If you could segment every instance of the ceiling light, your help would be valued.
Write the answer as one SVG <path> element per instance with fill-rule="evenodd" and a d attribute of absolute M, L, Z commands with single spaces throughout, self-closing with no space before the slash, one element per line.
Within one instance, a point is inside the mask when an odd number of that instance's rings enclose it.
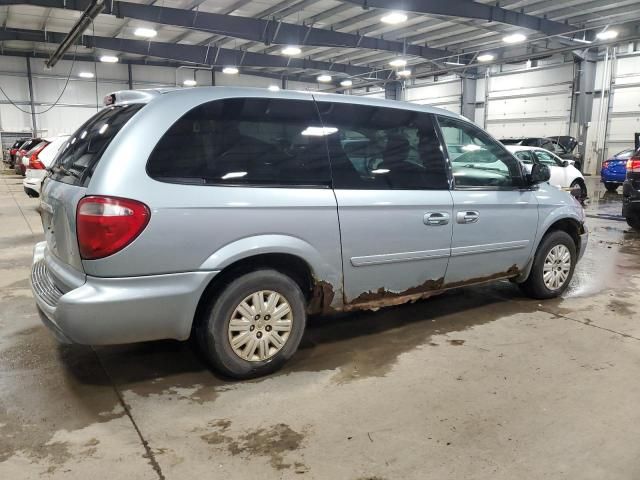
<path fill-rule="evenodd" d="M 79 77 L 84 78 L 94 78 L 94 74 L 93 72 L 83 71 L 84 72 L 79 72 Z"/>
<path fill-rule="evenodd" d="M 117 56 L 108 55 L 104 55 L 100 57 L 100 61 L 104 63 L 117 63 L 119 60 Z"/>
<path fill-rule="evenodd" d="M 295 46 L 287 46 L 281 50 L 281 53 L 285 55 L 292 56 L 298 55 L 301 53 L 301 49 L 299 47 Z"/>
<path fill-rule="evenodd" d="M 320 82 L 330 82 L 332 81 L 332 77 L 330 75 L 326 74 L 322 74 L 317 77 L 317 81 Z"/>
<path fill-rule="evenodd" d="M 240 171 L 236 172 L 230 172 L 220 177 L 223 181 L 224 180 L 236 178 L 241 178 L 247 175 L 249 173 L 244 171 L 243 171 Z"/>
<path fill-rule="evenodd" d="M 494 55 L 490 54 L 482 54 L 477 57 L 477 60 L 481 62 L 489 62 L 495 59 Z"/>
<path fill-rule="evenodd" d="M 503 37 L 503 42 L 507 43 L 508 44 L 512 44 L 524 42 L 527 38 L 526 36 L 520 33 L 514 33 Z"/>
<path fill-rule="evenodd" d="M 380 18 L 381 22 L 393 25 L 402 23 L 408 20 L 407 15 L 401 12 L 391 12 Z"/>
<path fill-rule="evenodd" d="M 352 80 L 348 79 L 347 79 L 340 81 L 340 85 L 344 87 L 351 87 L 353 84 Z"/>
<path fill-rule="evenodd" d="M 448 61 L 447 61 L 443 63 L 447 65 L 458 66 L 464 66 L 465 64 L 460 62 Z"/>
<path fill-rule="evenodd" d="M 389 62 L 390 65 L 394 67 L 402 67 L 406 66 L 407 62 L 405 59 L 399 58 L 397 58 Z"/>
<path fill-rule="evenodd" d="M 609 40 L 614 39 L 618 36 L 618 32 L 615 30 L 604 30 L 604 31 L 597 33 L 596 36 L 599 40 Z"/>
<path fill-rule="evenodd" d="M 268 90 L 275 92 L 280 90 L 280 87 L 276 85 L 270 85 L 268 88 Z"/>
<path fill-rule="evenodd" d="M 193 87 L 197 85 L 197 81 L 194 79 L 186 79 L 183 81 L 183 85 L 187 87 Z"/>
<path fill-rule="evenodd" d="M 147 38 L 152 38 L 156 36 L 157 35 L 157 31 L 153 29 L 140 27 L 135 29 L 134 34 L 135 36 Z"/>
<path fill-rule="evenodd" d="M 222 71 L 222 73 L 227 74 L 236 74 L 239 72 L 238 68 L 231 66 L 227 67 L 224 67 Z"/>
<path fill-rule="evenodd" d="M 339 128 L 333 127 L 323 127 L 309 126 L 301 132 L 301 135 L 306 136 L 315 136 L 315 137 L 331 135 L 337 132 Z"/>
<path fill-rule="evenodd" d="M 397 72 L 397 75 L 403 77 L 407 77 L 411 75 L 411 70 L 407 69 L 405 69 Z"/>

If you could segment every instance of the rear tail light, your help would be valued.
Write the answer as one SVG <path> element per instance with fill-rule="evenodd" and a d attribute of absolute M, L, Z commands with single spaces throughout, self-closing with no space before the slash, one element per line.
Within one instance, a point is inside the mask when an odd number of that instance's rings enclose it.
<path fill-rule="evenodd" d="M 77 234 L 80 253 L 83 259 L 88 260 L 103 258 L 121 250 L 132 242 L 144 229 L 148 223 L 151 215 L 149 208 L 143 203 L 133 200 L 120 198 L 100 196 L 87 196 L 80 201 L 77 208 Z"/>
<path fill-rule="evenodd" d="M 609 160 L 605 161 L 604 161 L 602 165 L 603 168 L 608 168 L 609 166 L 609 162 L 610 164 Z"/>
<path fill-rule="evenodd" d="M 33 169 L 44 169 L 46 168 L 42 162 L 38 159 L 38 155 L 35 153 L 30 156 L 29 161 L 28 168 Z"/>
<path fill-rule="evenodd" d="M 626 168 L 627 172 L 639 173 L 640 171 L 640 157 L 633 157 L 628 160 L 626 164 Z"/>

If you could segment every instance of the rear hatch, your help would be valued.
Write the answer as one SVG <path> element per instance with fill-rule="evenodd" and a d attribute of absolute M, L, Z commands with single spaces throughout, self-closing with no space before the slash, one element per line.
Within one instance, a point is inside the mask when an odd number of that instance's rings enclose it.
<path fill-rule="evenodd" d="M 572 153 L 578 144 L 577 139 L 571 136 L 559 136 L 553 137 L 566 151 L 568 153 Z"/>
<path fill-rule="evenodd" d="M 82 261 L 79 251 L 76 233 L 76 208 L 79 202 L 85 195 L 91 177 L 105 150 L 123 126 L 142 108 L 143 104 L 131 104 L 120 106 L 110 106 L 97 113 L 71 135 L 60 149 L 50 169 L 50 175 L 44 182 L 42 190 L 41 215 L 47 246 L 45 257 L 49 254 L 56 258 L 46 261 L 49 267 L 68 265 L 79 272 L 83 272 Z M 55 273 L 56 268 L 52 270 L 54 280 L 62 280 Z"/>

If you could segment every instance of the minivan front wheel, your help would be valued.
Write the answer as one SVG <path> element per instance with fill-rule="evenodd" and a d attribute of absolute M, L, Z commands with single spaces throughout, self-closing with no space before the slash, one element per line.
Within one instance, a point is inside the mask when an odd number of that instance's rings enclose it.
<path fill-rule="evenodd" d="M 223 374 L 234 378 L 243 379 L 266 375 L 279 369 L 297 350 L 306 325 L 305 297 L 297 283 L 287 276 L 273 270 L 259 270 L 242 276 L 234 280 L 218 295 L 210 301 L 204 317 L 198 326 L 198 339 L 201 348 L 214 367 Z"/>
<path fill-rule="evenodd" d="M 526 295 L 538 299 L 547 299 L 557 297 L 565 291 L 571 281 L 577 260 L 576 246 L 571 236 L 563 231 L 553 231 L 544 237 L 537 250 L 529 277 L 520 287 Z"/>

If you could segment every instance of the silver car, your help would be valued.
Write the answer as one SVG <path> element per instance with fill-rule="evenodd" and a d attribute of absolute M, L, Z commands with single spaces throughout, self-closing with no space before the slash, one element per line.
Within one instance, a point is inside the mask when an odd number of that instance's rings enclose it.
<path fill-rule="evenodd" d="M 43 187 L 41 209 L 46 241 L 35 245 L 31 285 L 44 321 L 63 342 L 107 345 L 163 339 L 185 340 L 194 334 L 214 368 L 237 379 L 272 373 L 294 354 L 304 332 L 307 314 L 378 308 L 423 299 L 452 288 L 510 278 L 533 298 L 552 298 L 563 293 L 588 242 L 582 208 L 572 196 L 548 185 L 549 169 L 536 164 L 530 173 L 497 141 L 458 114 L 424 106 L 352 96 L 241 88 L 212 87 L 191 89 L 117 92 L 105 98 L 107 106 L 78 129 L 62 148 Z"/>

